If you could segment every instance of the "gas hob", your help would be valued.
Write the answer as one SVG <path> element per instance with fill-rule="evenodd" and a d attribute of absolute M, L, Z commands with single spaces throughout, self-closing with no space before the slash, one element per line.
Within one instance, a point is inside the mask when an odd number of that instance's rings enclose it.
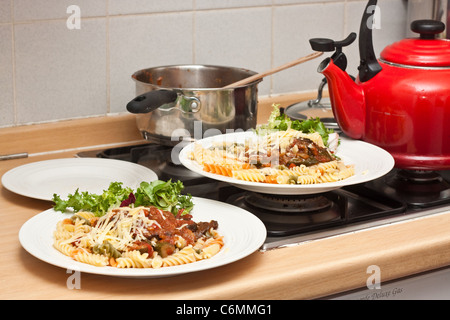
<path fill-rule="evenodd" d="M 198 175 L 184 167 L 171 161 L 175 152 L 174 148 L 153 143 L 147 143 L 138 145 L 80 152 L 77 157 L 93 157 L 117 159 L 137 163 L 153 170 L 161 180 L 181 180 L 185 187 L 183 192 L 196 196 L 229 203 L 249 211 L 261 219 L 267 229 L 267 239 L 261 249 L 266 250 L 295 245 L 303 242 L 324 238 L 415 218 L 444 211 L 450 209 L 450 171 L 428 172 L 409 171 L 394 169 L 386 175 L 376 180 L 335 190 L 321 194 L 299 196 L 267 195 L 243 190 L 231 185 Z"/>

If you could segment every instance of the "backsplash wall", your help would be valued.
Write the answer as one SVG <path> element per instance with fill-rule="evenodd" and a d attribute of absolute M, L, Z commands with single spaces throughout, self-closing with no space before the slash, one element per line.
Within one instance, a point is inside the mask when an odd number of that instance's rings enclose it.
<path fill-rule="evenodd" d="M 4 127 L 121 113 L 126 113 L 125 104 L 135 97 L 135 85 L 130 75 L 138 70 L 156 66 L 176 64 L 211 64 L 241 67 L 261 72 L 306 55 L 312 52 L 308 40 L 314 37 L 326 37 L 341 41 L 351 32 L 358 32 L 360 22 L 367 0 L 176 0 L 0 0 L 0 127 Z M 258 86 L 260 96 L 315 90 L 323 77 L 315 71 L 322 58 L 331 54 L 325 52 L 324 56 L 266 78 Z M 380 0 L 381 29 L 374 31 L 374 45 L 377 56 L 384 46 L 405 37 L 406 27 L 407 0 Z M 357 40 L 347 51 L 349 63 L 348 72 L 355 75 L 359 59 Z"/>

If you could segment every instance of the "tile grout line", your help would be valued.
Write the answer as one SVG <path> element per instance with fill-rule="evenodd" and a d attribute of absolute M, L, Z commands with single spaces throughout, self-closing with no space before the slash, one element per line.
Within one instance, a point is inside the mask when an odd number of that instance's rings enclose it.
<path fill-rule="evenodd" d="M 275 28 L 275 15 L 276 5 L 274 5 L 275 0 L 272 0 L 271 11 L 271 43 L 270 54 L 271 52 L 270 60 L 271 68 L 274 68 L 274 48 Z M 269 94 L 273 94 L 273 81 L 274 81 L 272 76 L 270 76 L 269 93 Z"/>
<path fill-rule="evenodd" d="M 18 121 L 17 100 L 16 102 L 17 95 L 17 91 L 16 87 L 17 83 L 16 76 L 16 61 L 15 38 L 15 31 L 14 8 L 14 1 L 10 0 L 10 4 L 11 4 L 10 8 L 11 26 L 11 53 L 12 73 L 12 77 L 13 111 L 13 120 L 14 126 L 18 126 Z"/>
<path fill-rule="evenodd" d="M 107 114 L 111 113 L 111 87 L 110 89 L 111 81 L 110 76 L 111 74 L 110 69 L 111 65 L 110 58 L 110 27 L 109 4 L 109 0 L 107 0 L 105 5 L 106 5 L 105 11 L 106 15 L 106 24 L 105 28 L 106 44 L 106 53 L 105 51 L 106 66 L 105 70 L 106 74 L 106 113 Z"/>
<path fill-rule="evenodd" d="M 193 6 L 192 29 L 192 63 L 195 64 L 196 62 L 196 34 L 195 29 L 196 31 L 197 13 L 196 2 L 197 1 L 193 0 Z"/>

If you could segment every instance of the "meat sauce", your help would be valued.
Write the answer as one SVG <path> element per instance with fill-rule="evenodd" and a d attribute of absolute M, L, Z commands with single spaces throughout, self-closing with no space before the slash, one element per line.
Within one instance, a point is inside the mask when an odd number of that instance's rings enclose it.
<path fill-rule="evenodd" d="M 254 165 L 258 168 L 265 167 L 269 167 L 275 165 L 283 165 L 287 167 L 300 166 L 300 165 L 311 166 L 320 163 L 332 161 L 334 158 L 327 148 L 321 147 L 308 138 L 294 138 L 292 142 L 287 146 L 285 150 L 275 149 L 269 149 L 266 154 L 262 153 L 256 153 L 250 154 L 247 149 L 246 157 L 248 157 L 250 164 Z"/>
<path fill-rule="evenodd" d="M 327 148 L 321 147 L 319 146 L 311 140 L 306 138 L 295 138 L 291 143 L 286 149 L 284 153 L 280 154 L 279 161 L 279 165 L 284 165 L 288 167 L 297 166 L 303 165 L 310 166 L 320 163 L 327 162 L 334 160 L 332 155 L 329 152 Z"/>
<path fill-rule="evenodd" d="M 177 216 L 168 211 L 161 210 L 155 207 L 149 207 L 151 208 L 146 208 L 144 213 L 146 217 L 157 222 L 151 225 L 147 230 L 145 236 L 149 241 L 140 241 L 136 242 L 134 247 L 130 249 L 152 254 L 154 250 L 158 251 L 162 257 L 170 255 L 175 251 L 175 242 L 181 237 L 185 239 L 187 245 L 193 245 L 208 231 L 212 228 L 217 229 L 219 224 L 214 219 L 209 222 L 201 222 L 197 223 L 192 220 L 192 215 L 189 214 L 181 215 L 181 211 Z M 152 246 L 151 241 L 153 239 L 158 239 L 156 245 Z"/>

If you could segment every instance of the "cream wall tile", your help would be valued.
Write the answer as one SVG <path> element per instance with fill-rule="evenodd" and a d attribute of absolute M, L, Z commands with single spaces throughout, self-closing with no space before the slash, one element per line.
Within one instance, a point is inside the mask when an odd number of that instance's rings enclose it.
<path fill-rule="evenodd" d="M 266 6 L 272 4 L 272 0 L 223 0 L 219 1 L 215 0 L 195 0 L 195 5 L 196 9 L 208 9 L 231 8 L 244 7 L 261 6 Z"/>
<path fill-rule="evenodd" d="M 9 22 L 11 22 L 11 0 L 0 0 L 0 23 Z"/>
<path fill-rule="evenodd" d="M 274 4 L 303 4 L 307 3 L 309 4 L 314 3 L 312 4 L 316 3 L 318 4 L 326 2 L 332 2 L 332 1 L 336 2 L 336 0 L 274 0 Z M 366 1 L 368 0 L 364 0 Z M 343 2 L 342 0 L 341 2 Z"/>
<path fill-rule="evenodd" d="M 193 13 L 174 13 L 134 16 L 114 17 L 110 18 L 109 32 L 110 36 L 109 44 L 110 56 L 110 112 L 126 112 L 125 105 L 135 97 L 135 84 L 131 79 L 131 75 L 138 70 L 153 67 L 174 64 L 193 64 L 192 35 Z"/>
<path fill-rule="evenodd" d="M 14 17 L 15 21 L 26 21 L 33 20 L 52 19 L 67 18 L 71 15 L 67 12 L 67 8 L 72 5 L 77 5 L 80 9 L 81 17 L 106 16 L 106 4 L 107 0 L 31 0 L 14 0 Z"/>
<path fill-rule="evenodd" d="M 275 8 L 274 17 L 274 41 L 273 46 L 274 64 L 280 65 L 309 54 L 313 52 L 309 43 L 309 39 L 317 37 L 326 38 L 331 38 L 337 40 L 342 40 L 344 27 L 344 12 L 345 7 L 343 3 L 331 3 L 329 4 L 310 4 L 291 6 L 283 6 Z M 323 76 L 317 73 L 317 67 L 325 55 L 318 58 L 286 70 L 272 76 L 273 86 L 272 93 L 295 92 L 313 89 L 317 88 Z"/>
<path fill-rule="evenodd" d="M 122 14 L 135 14 L 163 12 L 175 12 L 193 10 L 194 3 L 193 5 L 194 0 L 163 0 L 165 1 L 157 0 L 109 0 L 109 14 L 113 15 Z"/>
<path fill-rule="evenodd" d="M 15 26 L 16 80 L 16 99 L 18 124 L 38 122 L 102 114 L 106 114 L 106 63 L 105 59 L 106 49 L 106 25 L 105 18 L 84 20 L 80 30 L 68 30 L 65 20 L 27 24 L 20 24 Z"/>
<path fill-rule="evenodd" d="M 14 124 L 14 110 L 13 87 L 13 74 L 12 51 L 12 25 L 2 25 L 0 28 L 0 43 L 2 44 L 0 47 L 0 118 L 0 127 Z"/>
<path fill-rule="evenodd" d="M 258 72 L 262 72 L 271 68 L 271 29 L 272 25 L 271 20 L 271 8 L 246 8 L 244 9 L 236 9 L 212 11 L 200 11 L 196 13 L 195 26 L 195 63 L 200 64 L 208 64 L 221 65 L 246 68 Z M 260 95 L 267 95 L 270 90 L 270 83 L 264 80 L 258 87 Z"/>

